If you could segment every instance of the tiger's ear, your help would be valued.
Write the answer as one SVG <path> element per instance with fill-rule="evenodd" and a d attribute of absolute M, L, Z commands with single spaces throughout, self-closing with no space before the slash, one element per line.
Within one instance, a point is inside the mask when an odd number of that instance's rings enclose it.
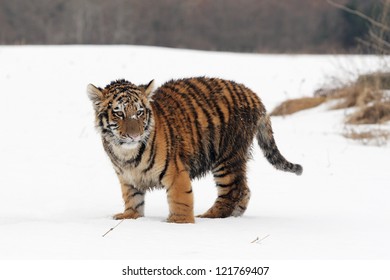
<path fill-rule="evenodd" d="M 154 87 L 154 80 L 152 80 L 146 85 L 141 86 L 144 87 L 145 91 L 146 92 L 144 92 L 148 99 L 150 99 L 153 94 L 152 94 Z"/>
<path fill-rule="evenodd" d="M 103 100 L 104 95 L 103 94 L 101 90 L 101 89 L 98 88 L 91 84 L 90 83 L 87 87 L 87 93 L 89 98 L 92 102 L 94 106 L 95 110 Z"/>

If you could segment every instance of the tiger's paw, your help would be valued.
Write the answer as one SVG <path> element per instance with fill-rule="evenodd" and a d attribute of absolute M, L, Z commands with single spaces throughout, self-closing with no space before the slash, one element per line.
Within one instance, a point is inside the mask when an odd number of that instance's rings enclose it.
<path fill-rule="evenodd" d="M 211 218 L 209 219 L 218 218 L 222 218 L 229 217 L 224 215 L 220 215 L 214 214 L 205 213 L 203 214 L 195 216 L 198 218 Z"/>
<path fill-rule="evenodd" d="M 202 214 L 197 216 L 197 217 L 202 218 L 225 218 L 231 216 L 234 210 L 235 206 L 235 204 L 230 201 L 224 202 L 219 201 L 217 200 L 212 207 Z"/>
<path fill-rule="evenodd" d="M 209 209 L 208 211 L 203 214 L 199 215 L 198 215 L 195 217 L 202 218 L 225 218 L 231 216 L 231 210 L 227 211 L 220 211 L 213 209 Z"/>
<path fill-rule="evenodd" d="M 117 220 L 128 219 L 136 219 L 140 217 L 142 217 L 142 215 L 137 212 L 133 211 L 126 211 L 122 213 L 119 213 L 113 216 L 113 219 Z"/>
<path fill-rule="evenodd" d="M 195 223 L 195 221 L 194 216 L 190 216 L 176 215 L 171 215 L 167 218 L 167 222 L 170 223 Z"/>

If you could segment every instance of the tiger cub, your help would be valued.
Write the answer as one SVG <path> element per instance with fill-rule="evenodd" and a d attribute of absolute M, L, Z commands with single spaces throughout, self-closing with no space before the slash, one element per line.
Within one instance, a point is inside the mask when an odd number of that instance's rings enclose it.
<path fill-rule="evenodd" d="M 111 161 L 120 182 L 125 207 L 123 213 L 115 214 L 114 219 L 133 219 L 144 216 L 144 199 L 146 191 L 155 188 L 162 188 L 166 190 L 169 206 L 168 222 L 179 223 L 194 223 L 192 179 L 212 172 L 218 191 L 218 196 L 211 208 L 197 217 L 208 218 L 220 218 L 242 215 L 246 210 L 250 197 L 250 191 L 247 185 L 246 166 L 250 153 L 250 148 L 255 135 L 267 160 L 278 169 L 301 175 L 302 169 L 301 165 L 289 163 L 281 154 L 274 141 L 270 120 L 260 99 L 255 93 L 243 85 L 231 81 L 215 78 L 198 77 L 170 81 L 153 91 L 153 80 L 147 85 L 137 85 L 125 80 L 119 80 L 112 82 L 103 89 L 89 84 L 87 91 L 94 108 L 96 117 L 96 126 L 102 137 L 103 146 Z"/>

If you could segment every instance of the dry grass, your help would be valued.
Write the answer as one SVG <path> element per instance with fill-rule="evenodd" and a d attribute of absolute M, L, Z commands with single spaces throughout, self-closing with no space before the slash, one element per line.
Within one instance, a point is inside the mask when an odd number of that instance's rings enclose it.
<path fill-rule="evenodd" d="M 270 115 L 273 116 L 283 116 L 288 115 L 304 110 L 312 108 L 318 106 L 326 101 L 326 98 L 321 96 L 316 96 L 318 97 L 311 97 L 295 99 L 291 99 L 284 102 L 278 106 L 272 111 Z"/>
<path fill-rule="evenodd" d="M 379 89 L 389 90 L 390 88 L 390 73 L 386 72 L 375 72 L 377 73 L 368 74 L 359 76 L 357 83 L 358 84 L 368 87 Z"/>
<path fill-rule="evenodd" d="M 346 124 L 382 124 L 390 121 L 390 102 L 375 102 L 375 103 L 368 105 L 363 106 L 353 113 L 346 118 Z"/>
<path fill-rule="evenodd" d="M 373 129 L 366 131 L 361 131 L 359 132 L 353 129 L 350 129 L 350 130 L 344 133 L 343 136 L 349 139 L 350 139 L 361 142 L 362 144 L 369 145 L 381 146 L 385 145 L 390 138 L 390 132 L 386 130 L 378 129 Z"/>
<path fill-rule="evenodd" d="M 355 107 L 360 107 L 373 102 L 380 101 L 383 96 L 383 92 L 374 88 L 368 87 L 364 85 L 355 84 L 338 89 L 330 96 L 328 96 L 328 100 L 333 100 L 337 99 L 338 103 L 331 108 L 336 110 L 339 109 L 343 109 Z"/>
<path fill-rule="evenodd" d="M 313 97 L 294 99 L 287 100 L 278 106 L 271 112 L 271 116 L 281 116 L 292 114 L 307 109 L 313 108 L 328 101 L 337 102 L 330 109 L 336 110 L 339 109 L 356 108 L 353 113 L 346 116 L 345 123 L 349 125 L 372 124 L 383 124 L 390 121 L 390 97 L 388 93 L 386 96 L 386 90 L 390 90 L 390 73 L 372 73 L 374 74 L 361 75 L 354 83 L 339 88 L 331 89 L 320 89 L 315 92 Z M 389 134 L 386 130 L 379 133 L 378 131 L 369 131 L 364 133 L 350 132 L 343 135 L 351 139 L 369 141 L 366 139 L 375 138 L 380 139 L 380 142 L 386 142 L 389 138 Z"/>

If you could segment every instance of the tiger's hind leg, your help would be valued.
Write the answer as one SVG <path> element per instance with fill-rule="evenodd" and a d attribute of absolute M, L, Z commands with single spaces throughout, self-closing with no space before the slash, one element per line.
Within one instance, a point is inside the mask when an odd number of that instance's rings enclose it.
<path fill-rule="evenodd" d="M 241 198 L 236 205 L 231 215 L 235 217 L 242 216 L 246 210 L 250 199 L 250 192 L 249 188 L 245 185 L 245 188 L 242 189 L 242 193 Z"/>
<path fill-rule="evenodd" d="M 250 192 L 246 180 L 246 161 L 244 160 L 234 164 L 234 166 L 230 166 L 222 164 L 213 170 L 214 179 L 216 183 L 218 191 L 218 197 L 211 208 L 203 214 L 198 216 L 202 218 L 223 218 L 231 216 L 240 216 L 245 212 L 250 196 Z"/>

